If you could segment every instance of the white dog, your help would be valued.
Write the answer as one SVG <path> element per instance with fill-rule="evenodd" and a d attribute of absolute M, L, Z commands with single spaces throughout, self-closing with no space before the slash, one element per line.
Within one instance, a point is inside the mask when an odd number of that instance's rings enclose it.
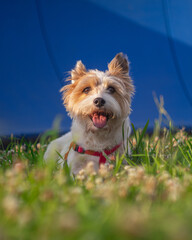
<path fill-rule="evenodd" d="M 130 112 L 131 98 L 134 92 L 134 87 L 131 79 L 129 75 L 129 64 L 127 58 L 123 53 L 119 53 L 115 57 L 108 65 L 108 70 L 104 72 L 96 70 L 87 70 L 81 61 L 78 61 L 75 67 L 71 72 L 71 75 L 69 79 L 72 82 L 61 89 L 63 96 L 64 104 L 69 114 L 73 120 L 72 123 L 71 131 L 63 136 L 51 142 L 48 147 L 45 153 L 44 158 L 46 161 L 53 158 L 58 160 L 61 165 L 66 160 L 71 169 L 72 173 L 76 174 L 87 165 L 88 162 L 93 161 L 96 172 L 99 168 L 99 165 L 106 162 L 106 155 L 111 156 L 117 151 L 119 151 L 121 155 L 125 150 L 130 132 L 130 125 L 129 116 Z M 124 134 L 122 133 L 122 129 L 124 130 Z"/>

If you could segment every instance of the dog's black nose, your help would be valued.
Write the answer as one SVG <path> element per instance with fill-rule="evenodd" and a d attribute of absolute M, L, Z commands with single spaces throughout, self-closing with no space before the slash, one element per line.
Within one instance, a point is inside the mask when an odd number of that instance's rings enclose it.
<path fill-rule="evenodd" d="M 95 98 L 93 102 L 94 103 L 96 107 L 100 107 L 104 106 L 105 102 L 106 101 L 102 98 Z"/>

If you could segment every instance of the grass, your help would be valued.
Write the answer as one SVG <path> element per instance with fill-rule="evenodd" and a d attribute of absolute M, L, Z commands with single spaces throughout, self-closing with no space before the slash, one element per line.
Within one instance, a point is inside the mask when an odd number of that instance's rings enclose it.
<path fill-rule="evenodd" d="M 96 174 L 91 163 L 74 178 L 70 175 L 67 165 L 62 169 L 58 169 L 56 164 L 52 163 L 45 165 L 43 161 L 43 155 L 46 148 L 45 140 L 46 136 L 42 137 L 38 143 L 26 143 L 24 138 L 18 145 L 17 140 L 13 139 L 9 146 L 0 151 L 0 239 L 76 239 L 80 240 L 133 239 L 191 239 L 192 230 L 192 138 L 182 129 L 172 133 L 172 127 L 163 130 L 160 137 L 159 131 L 154 131 L 153 135 L 149 137 L 146 133 L 148 122 L 143 130 L 136 130 L 133 126 L 133 135 L 129 140 L 132 150 L 132 158 L 126 155 L 122 157 L 117 155 L 116 160 L 110 160 L 109 166 L 102 166 Z M 121 163 L 126 157 L 127 165 Z"/>

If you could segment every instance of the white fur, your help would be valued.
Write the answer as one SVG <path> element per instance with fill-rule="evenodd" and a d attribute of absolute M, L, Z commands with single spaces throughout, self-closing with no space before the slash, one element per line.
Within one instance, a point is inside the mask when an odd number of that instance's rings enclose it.
<path fill-rule="evenodd" d="M 122 128 L 122 124 L 112 131 L 106 136 L 106 133 L 101 134 L 96 137 L 95 134 L 90 131 L 85 133 L 85 129 L 77 120 L 73 120 L 72 128 L 70 132 L 55 140 L 50 143 L 45 153 L 44 158 L 47 161 L 51 159 L 57 159 L 59 164 L 63 167 L 64 161 L 64 157 L 69 148 L 71 142 L 74 141 L 78 144 L 85 149 L 89 149 L 95 151 L 101 151 L 108 148 L 110 149 L 122 142 L 121 146 L 118 151 L 123 154 L 127 145 L 127 139 L 129 138 L 131 131 L 130 126 L 130 122 L 129 117 L 125 120 L 124 129 L 124 141 L 123 143 Z M 91 161 L 94 163 L 94 167 L 97 172 L 99 165 L 99 157 L 92 156 L 84 154 L 80 154 L 71 149 L 68 156 L 67 162 L 70 167 L 72 172 L 76 174 L 87 165 L 88 162 Z M 57 152 L 59 152 L 63 158 L 60 157 Z M 130 154 L 130 149 L 127 149 L 129 154 Z"/>
<path fill-rule="evenodd" d="M 122 84 L 115 80 L 115 77 L 110 76 L 107 72 L 103 72 L 96 70 L 91 70 L 89 73 L 96 75 L 99 80 L 98 84 L 85 99 L 75 105 L 73 101 L 73 92 L 71 93 L 69 101 L 70 115 L 73 118 L 71 130 L 70 132 L 55 140 L 50 143 L 45 153 L 44 158 L 47 161 L 53 159 L 58 161 L 62 167 L 64 163 L 64 157 L 67 152 L 72 141 L 75 142 L 86 150 L 91 150 L 100 152 L 106 149 L 111 149 L 121 143 L 121 147 L 117 150 L 122 154 L 127 150 L 130 155 L 130 150 L 127 142 L 131 131 L 129 117 L 130 107 L 128 101 L 124 97 L 123 93 L 125 90 Z M 85 154 L 81 154 L 71 149 L 68 155 L 67 162 L 71 169 L 72 173 L 76 174 L 87 165 L 88 162 L 93 161 L 95 170 L 97 171 L 99 167 L 99 157 L 92 156 Z M 94 125 L 90 118 L 90 114 L 94 112 L 96 108 L 93 103 L 93 100 L 98 97 L 102 97 L 105 101 L 105 105 L 104 107 L 105 111 L 113 113 L 113 118 L 109 119 L 106 125 L 100 129 L 94 126 Z M 117 100 L 107 90 L 107 84 L 111 83 L 116 81 L 117 89 L 122 96 L 122 100 L 125 104 L 123 110 Z M 123 124 L 124 126 L 124 134 L 122 134 Z M 81 85 L 81 82 L 77 83 Z"/>

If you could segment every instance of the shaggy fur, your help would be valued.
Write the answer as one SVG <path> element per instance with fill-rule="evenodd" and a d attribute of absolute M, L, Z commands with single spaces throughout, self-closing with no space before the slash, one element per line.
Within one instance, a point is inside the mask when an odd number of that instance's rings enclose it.
<path fill-rule="evenodd" d="M 71 131 L 63 136 L 55 140 L 50 143 L 44 156 L 45 160 L 52 159 L 58 159 L 61 164 L 63 164 L 63 159 L 59 158 L 57 153 L 58 151 L 62 157 L 68 151 L 70 143 L 74 141 L 86 150 L 101 151 L 107 149 L 111 149 L 116 145 L 122 143 L 119 149 L 121 154 L 125 151 L 124 146 L 127 146 L 127 138 L 129 137 L 130 131 L 129 115 L 131 110 L 131 98 L 134 92 L 134 87 L 131 79 L 129 75 L 129 64 L 127 58 L 123 53 L 119 53 L 115 57 L 108 65 L 108 70 L 104 72 L 96 70 L 87 70 L 81 61 L 78 61 L 75 67 L 71 72 L 71 76 L 67 80 L 71 82 L 61 89 L 64 104 L 69 114 L 73 120 L 72 123 Z M 77 174 L 81 169 L 85 167 L 88 162 L 93 161 L 95 170 L 97 171 L 99 167 L 99 157 L 84 154 L 80 154 L 71 149 L 68 156 L 67 162 L 74 174 Z M 126 142 L 123 143 L 122 129 L 123 123 L 125 131 L 124 136 Z"/>

